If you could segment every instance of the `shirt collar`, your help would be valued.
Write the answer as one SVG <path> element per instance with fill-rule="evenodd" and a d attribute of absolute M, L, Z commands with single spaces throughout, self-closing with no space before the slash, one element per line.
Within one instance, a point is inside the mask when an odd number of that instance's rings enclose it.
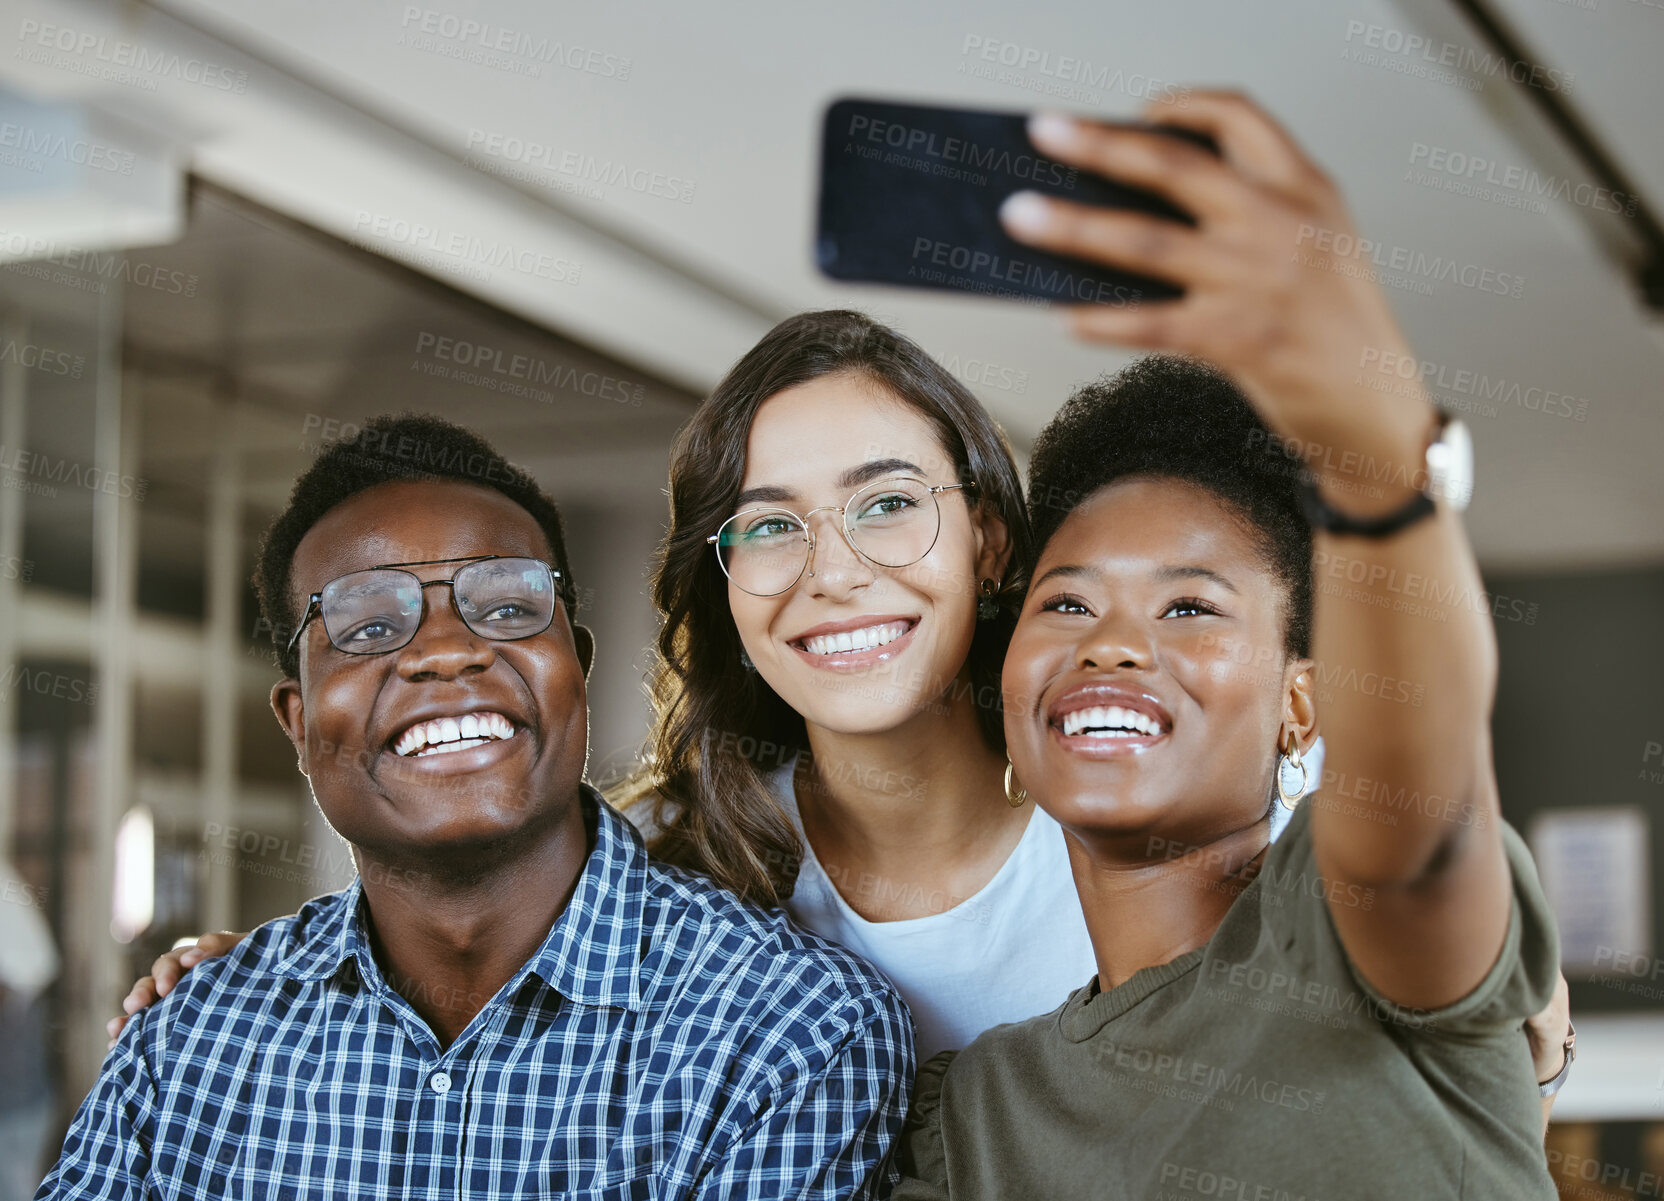
<path fill-rule="evenodd" d="M 571 899 L 523 970 L 535 973 L 564 998 L 584 1003 L 635 1010 L 641 1007 L 640 972 L 647 891 L 648 858 L 639 832 L 588 784 L 579 785 L 586 828 L 594 821 L 595 843 L 578 878 Z M 364 932 L 362 883 L 357 878 L 337 896 L 295 948 L 273 966 L 277 975 L 306 980 L 322 980 L 335 974 L 345 962 L 355 961 L 365 979 L 380 978 Z"/>
<path fill-rule="evenodd" d="M 582 787 L 586 817 L 596 814 L 596 843 L 578 879 L 571 900 L 555 922 L 548 937 L 527 965 L 566 999 L 633 1010 L 641 1008 L 640 975 L 647 895 L 648 857 L 639 832 L 586 783 Z"/>
<path fill-rule="evenodd" d="M 357 959 L 361 948 L 366 959 L 370 958 L 362 930 L 361 905 L 363 897 L 361 881 L 356 875 L 348 887 L 325 901 L 316 917 L 312 918 L 301 931 L 300 940 L 273 967 L 273 972 L 280 976 L 304 980 L 322 980 L 335 974 L 344 962 Z"/>

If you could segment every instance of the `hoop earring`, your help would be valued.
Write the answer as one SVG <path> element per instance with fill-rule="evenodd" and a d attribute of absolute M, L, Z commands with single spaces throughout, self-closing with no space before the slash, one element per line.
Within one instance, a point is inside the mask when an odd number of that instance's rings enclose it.
<path fill-rule="evenodd" d="M 1029 798 L 1025 788 L 1020 787 L 1013 794 L 1013 784 L 1015 780 L 1014 765 L 1011 761 L 1008 753 L 1008 763 L 1004 775 L 1004 792 L 1009 805 L 1013 808 L 1019 807 Z"/>
<path fill-rule="evenodd" d="M 999 607 L 996 599 L 998 588 L 997 582 L 992 578 L 984 578 L 979 585 L 979 591 L 977 617 L 982 621 L 989 621 L 995 619 L 999 613 Z"/>
<path fill-rule="evenodd" d="M 1297 738 L 1291 733 L 1289 739 L 1288 750 L 1282 753 L 1277 766 L 1276 785 L 1279 799 L 1284 808 L 1292 811 L 1310 788 L 1309 771 L 1300 754 Z M 1296 769 L 1300 772 L 1300 781 L 1298 789 L 1292 791 L 1285 787 L 1285 780 L 1287 773 Z"/>

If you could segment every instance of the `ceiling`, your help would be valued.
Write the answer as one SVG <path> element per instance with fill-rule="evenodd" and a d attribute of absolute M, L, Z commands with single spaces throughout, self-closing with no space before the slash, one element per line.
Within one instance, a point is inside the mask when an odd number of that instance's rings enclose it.
<path fill-rule="evenodd" d="M 1120 364 L 1125 356 L 1070 341 L 1050 315 L 992 301 L 838 285 L 816 275 L 809 259 L 817 120 L 829 99 L 853 92 L 1012 108 L 1035 105 L 1048 78 L 1031 70 L 1018 83 L 977 77 L 970 47 L 998 40 L 1119 70 L 1121 83 L 1071 105 L 1109 118 L 1132 115 L 1141 86 L 1233 86 L 1248 91 L 1282 119 L 1347 192 L 1362 230 L 1381 241 L 1524 276 L 1518 299 L 1447 286 L 1391 298 L 1421 357 L 1445 368 L 1587 401 L 1582 421 L 1503 401 L 1468 410 L 1478 446 L 1480 482 L 1468 524 L 1488 568 L 1542 570 L 1664 562 L 1664 412 L 1656 382 L 1663 352 L 1621 264 L 1623 237 L 1581 208 L 1552 201 L 1539 213 L 1423 187 L 1406 177 L 1416 143 L 1577 177 L 1512 88 L 1492 77 L 1478 91 L 1406 73 L 1415 59 L 1378 52 L 1373 63 L 1352 58 L 1368 40 L 1409 33 L 1478 47 L 1443 0 L 1289 0 L 1277 6 L 1213 0 L 1157 5 L 1050 0 L 1025 5 L 847 2 L 831 10 L 729 2 L 722 11 L 663 2 L 563 8 L 556 21 L 537 0 L 381 0 L 343 5 L 317 0 L 168 0 L 122 7 L 6 0 L 18 20 L 52 20 L 153 45 L 182 45 L 246 72 L 247 88 L 234 94 L 162 77 L 154 89 L 107 84 L 67 67 L 3 60 L 0 77 L 19 90 L 101 103 L 181 144 L 192 171 L 311 226 L 341 235 L 672 383 L 701 391 L 775 319 L 802 308 L 852 304 L 898 325 L 964 376 L 1023 447 L 1074 384 Z M 180 330 L 153 329 L 146 340 L 183 355 L 265 348 L 243 375 L 292 421 L 296 403 L 349 390 L 407 353 L 378 310 L 350 294 L 319 297 L 304 323 L 262 327 L 262 294 L 307 290 L 306 259 L 218 263 L 232 307 L 200 306 Z M 1658 206 L 1664 207 L 1664 10 L 1626 0 L 1508 0 L 1497 5 L 1545 63 L 1572 75 L 1568 97 Z M 373 231 L 386 215 L 499 231 L 560 248 L 585 265 L 577 286 L 507 272 L 471 279 Z M 563 411 L 557 423 L 518 409 L 516 439 L 562 441 L 600 453 L 662 434 Z M 483 151 L 506 137 L 541 141 L 567 170 L 519 165 Z M 579 66 L 537 60 L 523 48 L 537 39 L 558 40 Z M 686 201 L 630 187 L 655 173 Z M 593 182 L 573 173 L 622 167 L 626 182 Z M 476 21 L 474 37 L 445 36 Z"/>
<path fill-rule="evenodd" d="M 469 425 L 547 482 L 560 501 L 580 505 L 623 501 L 621 476 L 655 478 L 669 438 L 690 410 L 693 397 L 546 330 L 509 316 L 397 264 L 342 244 L 211 187 L 199 185 L 193 195 L 187 236 L 174 245 L 143 251 L 142 260 L 196 281 L 191 298 L 131 290 L 123 317 L 124 365 L 145 390 L 145 470 L 194 490 L 205 457 L 228 438 L 237 446 L 244 498 L 262 520 L 282 507 L 294 478 L 323 440 L 349 435 L 367 416 L 390 411 L 431 412 Z M 216 419 L 216 400 L 236 400 L 234 421 Z"/>
<path fill-rule="evenodd" d="M 28 493 L 23 549 L 35 582 L 61 617 L 93 591 L 95 492 L 76 483 L 99 458 L 94 436 L 100 331 L 105 317 L 119 316 L 122 397 L 137 426 L 120 485 L 136 541 L 137 599 L 151 644 L 163 628 L 179 634 L 167 655 L 144 657 L 145 710 L 193 704 L 206 600 L 215 566 L 216 469 L 227 463 L 236 535 L 230 568 L 244 601 L 238 635 L 253 655 L 263 655 L 267 635 L 245 587 L 262 534 L 325 441 L 348 436 L 372 414 L 410 411 L 436 414 L 472 427 L 542 483 L 562 507 L 581 619 L 596 635 L 599 667 L 590 680 L 592 772 L 599 779 L 634 757 L 648 718 L 638 659 L 656 627 L 642 583 L 662 530 L 665 447 L 695 402 L 691 395 L 426 277 L 199 182 L 193 189 L 181 239 L 127 255 L 124 287 L 91 291 L 101 272 L 64 268 L 42 280 L 25 263 L 0 270 L 0 324 L 27 314 L 26 340 L 81 360 L 79 376 L 38 369 L 23 374 L 25 462 L 0 444 L 6 486 L 45 485 Z M 249 657 L 242 675 L 250 764 L 264 751 L 281 776 L 286 760 L 262 702 L 272 674 Z M 84 618 L 55 649 L 73 655 L 87 638 Z M 33 654 L 42 654 L 46 622 L 26 621 Z M 191 662 L 184 681 L 152 668 Z M 164 743 L 151 737 L 145 753 L 156 760 Z M 133 283 L 150 278 L 178 284 L 177 289 Z"/>
<path fill-rule="evenodd" d="M 580 510 L 611 506 L 662 515 L 665 500 L 656 493 L 667 443 L 694 403 L 690 395 L 367 252 L 359 251 L 201 183 L 192 192 L 185 234 L 178 242 L 132 253 L 125 277 L 181 280 L 180 290 L 126 286 L 120 304 L 123 384 L 140 420 L 133 472 L 142 481 L 142 570 L 191 580 L 179 602 L 187 614 L 201 601 L 205 480 L 218 453 L 232 456 L 250 546 L 286 501 L 293 482 L 326 440 L 350 436 L 367 417 L 384 412 L 431 412 L 474 428 L 545 482 L 562 506 Z M 30 373 L 26 444 L 51 463 L 91 460 L 89 381 L 95 374 L 97 301 L 82 288 L 40 281 L 15 268 L 0 276 L 0 300 L 31 315 L 33 340 L 74 353 L 89 365 L 82 377 Z M 91 494 L 63 488 L 33 515 L 69 564 L 86 559 L 67 550 L 90 529 Z M 491 368 L 519 360 L 518 377 Z"/>

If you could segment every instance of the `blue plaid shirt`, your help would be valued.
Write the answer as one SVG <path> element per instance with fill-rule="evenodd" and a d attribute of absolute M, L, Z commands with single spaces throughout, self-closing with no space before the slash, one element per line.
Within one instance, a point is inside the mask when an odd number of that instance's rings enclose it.
<path fill-rule="evenodd" d="M 585 787 L 586 815 L 596 818 L 596 841 L 570 901 L 539 949 L 447 1049 L 382 977 L 365 936 L 359 883 L 259 928 L 233 952 L 196 967 L 168 997 L 131 1020 L 74 1120 L 59 1160 L 36 1198 L 451 1199 L 557 1198 L 615 1200 L 883 1197 L 895 1179 L 886 1154 L 903 1121 L 914 1069 L 912 1029 L 904 1002 L 878 974 L 850 953 L 790 925 L 784 915 L 745 905 L 699 877 L 649 862 L 635 828 Z"/>

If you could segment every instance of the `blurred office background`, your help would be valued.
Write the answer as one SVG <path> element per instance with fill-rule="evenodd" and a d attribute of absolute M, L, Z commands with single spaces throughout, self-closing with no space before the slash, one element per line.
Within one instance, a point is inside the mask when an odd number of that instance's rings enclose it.
<path fill-rule="evenodd" d="M 517 0 L 6 2 L 0 4 L 0 855 L 5 856 L 0 1123 L 44 1113 L 48 1156 L 104 1056 L 103 1022 L 158 951 L 206 928 L 247 929 L 345 881 L 351 859 L 320 819 L 266 703 L 275 674 L 248 583 L 258 537 L 320 445 L 385 410 L 433 411 L 476 428 L 542 481 L 566 511 L 585 622 L 597 631 L 590 776 L 613 778 L 630 765 L 649 717 L 641 683 L 655 622 L 643 580 L 665 515 L 665 450 L 696 399 L 773 322 L 801 308 L 854 305 L 902 327 L 967 381 L 1024 448 L 1072 385 L 1126 360 L 1068 339 L 1052 315 L 986 300 L 835 285 L 815 274 L 810 255 L 820 112 L 837 95 L 875 95 L 1016 109 L 1047 103 L 1115 119 L 1188 86 L 1240 86 L 1271 108 L 1343 187 L 1364 233 L 1384 246 L 1461 264 L 1462 278 L 1402 277 L 1389 293 L 1440 399 L 1470 421 L 1480 480 L 1468 521 L 1491 589 L 1504 658 L 1494 735 L 1507 815 L 1531 837 L 1563 926 L 1581 1054 L 1551 1135 L 1568 1197 L 1647 1196 L 1645 1172 L 1664 1172 L 1664 897 L 1651 869 L 1664 847 L 1664 307 L 1664 243 L 1648 215 L 1664 209 L 1664 7 L 1641 0 L 1494 0 L 1484 7 L 1549 70 L 1538 82 L 1626 180 L 1620 208 L 1525 88 L 1487 66 L 1492 44 L 1455 0 L 1133 3 L 729 5 L 560 6 Z M 1518 282 L 1503 294 L 1463 283 L 1471 269 Z"/>

